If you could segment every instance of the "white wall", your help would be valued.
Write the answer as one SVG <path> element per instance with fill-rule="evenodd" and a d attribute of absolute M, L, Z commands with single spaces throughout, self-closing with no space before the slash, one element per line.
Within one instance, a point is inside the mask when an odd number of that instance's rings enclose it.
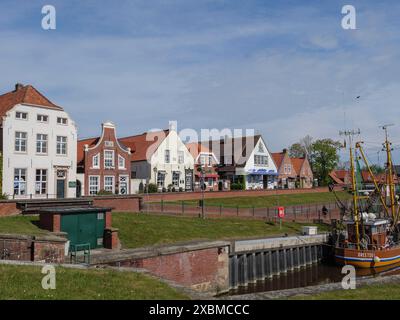
<path fill-rule="evenodd" d="M 15 105 L 3 118 L 3 192 L 11 196 L 13 195 L 14 168 L 25 168 L 27 171 L 27 194 L 26 198 L 32 193 L 35 198 L 46 197 L 41 195 L 35 196 L 35 175 L 36 169 L 47 169 L 48 175 L 47 192 L 50 197 L 54 197 L 56 193 L 56 173 L 57 167 L 64 168 L 67 170 L 65 197 L 75 197 L 76 193 L 76 187 L 69 187 L 69 182 L 76 181 L 77 133 L 77 129 L 73 121 L 66 112 L 45 108 L 22 105 Z M 15 152 L 15 131 L 27 132 L 27 153 L 19 153 Z M 36 154 L 36 134 L 48 134 L 48 150 L 47 155 L 40 155 Z M 67 136 L 67 156 L 56 155 L 56 135 Z M 15 119 L 15 114 L 16 111 L 28 112 L 28 120 Z M 37 114 L 49 115 L 48 123 L 41 123 L 37 121 Z M 64 117 L 68 119 L 68 125 L 57 124 L 57 117 Z"/>
<path fill-rule="evenodd" d="M 267 171 L 272 170 L 277 173 L 277 169 L 270 153 L 265 143 L 262 138 L 260 138 L 248 159 L 244 168 L 243 172 L 245 175 L 249 171 L 253 169 L 258 170 L 258 169 L 262 169 L 267 170 Z M 268 157 L 268 164 L 267 166 L 255 165 L 254 162 L 254 156 L 256 155 L 263 155 Z M 246 189 L 257 188 L 263 188 L 262 176 L 260 177 L 261 181 L 257 183 L 257 182 L 250 183 L 246 176 Z M 259 152 L 259 145 L 262 144 L 264 152 Z M 272 184 L 267 187 L 272 188 L 274 188 Z"/>
<path fill-rule="evenodd" d="M 190 153 L 185 145 L 181 140 L 179 136 L 175 130 L 171 130 L 167 137 L 161 143 L 151 158 L 151 172 L 150 183 L 156 183 L 157 175 L 153 168 L 157 168 L 157 171 L 164 170 L 166 171 L 165 183 L 165 187 L 172 183 L 172 171 L 180 171 L 180 178 L 179 187 L 185 188 L 185 169 L 189 169 L 194 170 L 194 161 L 193 157 Z M 184 163 L 180 164 L 178 162 L 178 151 L 184 151 Z M 170 164 L 165 163 L 165 150 L 170 150 Z"/>
<path fill-rule="evenodd" d="M 139 193 L 139 189 L 140 183 L 142 183 L 144 187 L 146 184 L 146 179 L 130 179 L 130 194 L 135 194 Z"/>

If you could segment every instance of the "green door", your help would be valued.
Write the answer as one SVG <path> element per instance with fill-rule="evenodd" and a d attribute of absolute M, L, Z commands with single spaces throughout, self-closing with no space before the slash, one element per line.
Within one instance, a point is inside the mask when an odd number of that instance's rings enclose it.
<path fill-rule="evenodd" d="M 68 239 L 70 240 L 70 244 L 74 245 L 77 244 L 84 244 L 89 243 L 91 249 L 103 247 L 103 237 L 105 224 L 105 220 L 104 213 L 93 213 L 91 212 L 87 213 L 83 212 L 78 214 L 67 214 L 61 216 L 61 231 L 68 233 Z"/>
<path fill-rule="evenodd" d="M 57 179 L 57 183 L 56 188 L 57 198 L 65 198 L 65 180 L 63 179 Z"/>

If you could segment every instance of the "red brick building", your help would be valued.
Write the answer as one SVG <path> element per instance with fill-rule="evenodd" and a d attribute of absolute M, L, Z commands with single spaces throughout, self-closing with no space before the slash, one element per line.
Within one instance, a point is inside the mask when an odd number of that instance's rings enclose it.
<path fill-rule="evenodd" d="M 218 161 L 215 155 L 205 146 L 200 143 L 193 142 L 186 144 L 186 146 L 193 157 L 195 161 L 194 164 L 194 191 L 201 191 L 202 173 L 199 171 L 202 167 L 204 170 L 204 191 L 219 191 L 219 176 L 216 170 L 217 169 Z"/>
<path fill-rule="evenodd" d="M 307 158 L 291 158 L 291 161 L 295 171 L 297 174 L 297 187 L 302 188 L 312 188 L 313 186 L 313 174 L 311 168 L 311 167 Z"/>
<path fill-rule="evenodd" d="M 278 153 L 271 153 L 273 159 L 276 165 L 278 172 L 278 178 L 277 187 L 284 189 L 294 189 L 296 185 L 295 183 L 297 178 L 297 174 L 289 156 L 287 149 L 283 149 L 283 151 Z"/>
<path fill-rule="evenodd" d="M 130 194 L 130 176 L 131 164 L 130 160 L 131 150 L 119 142 L 116 136 L 115 124 L 108 122 L 102 124 L 102 133 L 100 137 L 91 138 L 78 141 L 77 160 L 77 168 L 78 172 L 77 179 L 77 195 L 97 195 L 100 191 L 115 194 Z"/>

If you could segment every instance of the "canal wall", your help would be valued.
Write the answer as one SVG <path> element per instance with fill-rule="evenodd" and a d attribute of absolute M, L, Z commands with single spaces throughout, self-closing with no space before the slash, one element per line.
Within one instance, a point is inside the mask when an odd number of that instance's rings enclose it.
<path fill-rule="evenodd" d="M 299 236 L 276 238 L 248 240 L 237 241 L 233 242 L 229 256 L 229 289 L 233 289 L 270 278 L 310 265 L 315 264 L 321 261 L 324 255 L 323 246 L 328 240 L 328 234 L 321 234 L 310 236 Z"/>
<path fill-rule="evenodd" d="M 98 254 L 92 253 L 91 260 L 91 265 L 105 265 L 118 267 L 139 268 L 145 269 L 153 275 L 176 283 L 201 292 L 207 292 L 211 294 L 221 294 L 233 289 L 268 278 L 319 262 L 323 256 L 322 246 L 327 240 L 326 234 L 311 236 L 299 236 L 263 239 L 220 241 L 193 241 L 188 243 L 133 249 L 127 249 L 116 252 L 108 251 Z"/>
<path fill-rule="evenodd" d="M 105 265 L 119 267 L 141 268 L 146 270 L 153 275 L 176 283 L 201 292 L 208 292 L 213 294 L 217 294 L 229 291 L 229 252 L 230 242 L 224 241 L 193 241 L 189 243 L 133 249 L 127 249 L 116 252 L 106 252 L 98 254 L 93 253 L 91 257 L 91 265 Z"/>

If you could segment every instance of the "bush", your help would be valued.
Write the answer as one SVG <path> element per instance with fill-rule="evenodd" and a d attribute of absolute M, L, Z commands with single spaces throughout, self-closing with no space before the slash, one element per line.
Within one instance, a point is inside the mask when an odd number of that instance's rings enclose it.
<path fill-rule="evenodd" d="M 245 189 L 245 185 L 242 183 L 232 183 L 231 186 L 231 190 L 243 190 Z"/>
<path fill-rule="evenodd" d="M 183 192 L 183 188 L 181 187 L 179 187 L 179 192 Z"/>
<path fill-rule="evenodd" d="M 157 185 L 153 183 L 149 183 L 147 187 L 147 192 L 150 193 L 157 193 L 158 191 Z"/>
<path fill-rule="evenodd" d="M 162 189 L 163 194 L 164 193 L 168 190 L 164 187 Z"/>
<path fill-rule="evenodd" d="M 0 200 L 7 200 L 9 198 L 8 194 L 4 193 L 3 193 L 1 194 L 0 195 Z"/>

